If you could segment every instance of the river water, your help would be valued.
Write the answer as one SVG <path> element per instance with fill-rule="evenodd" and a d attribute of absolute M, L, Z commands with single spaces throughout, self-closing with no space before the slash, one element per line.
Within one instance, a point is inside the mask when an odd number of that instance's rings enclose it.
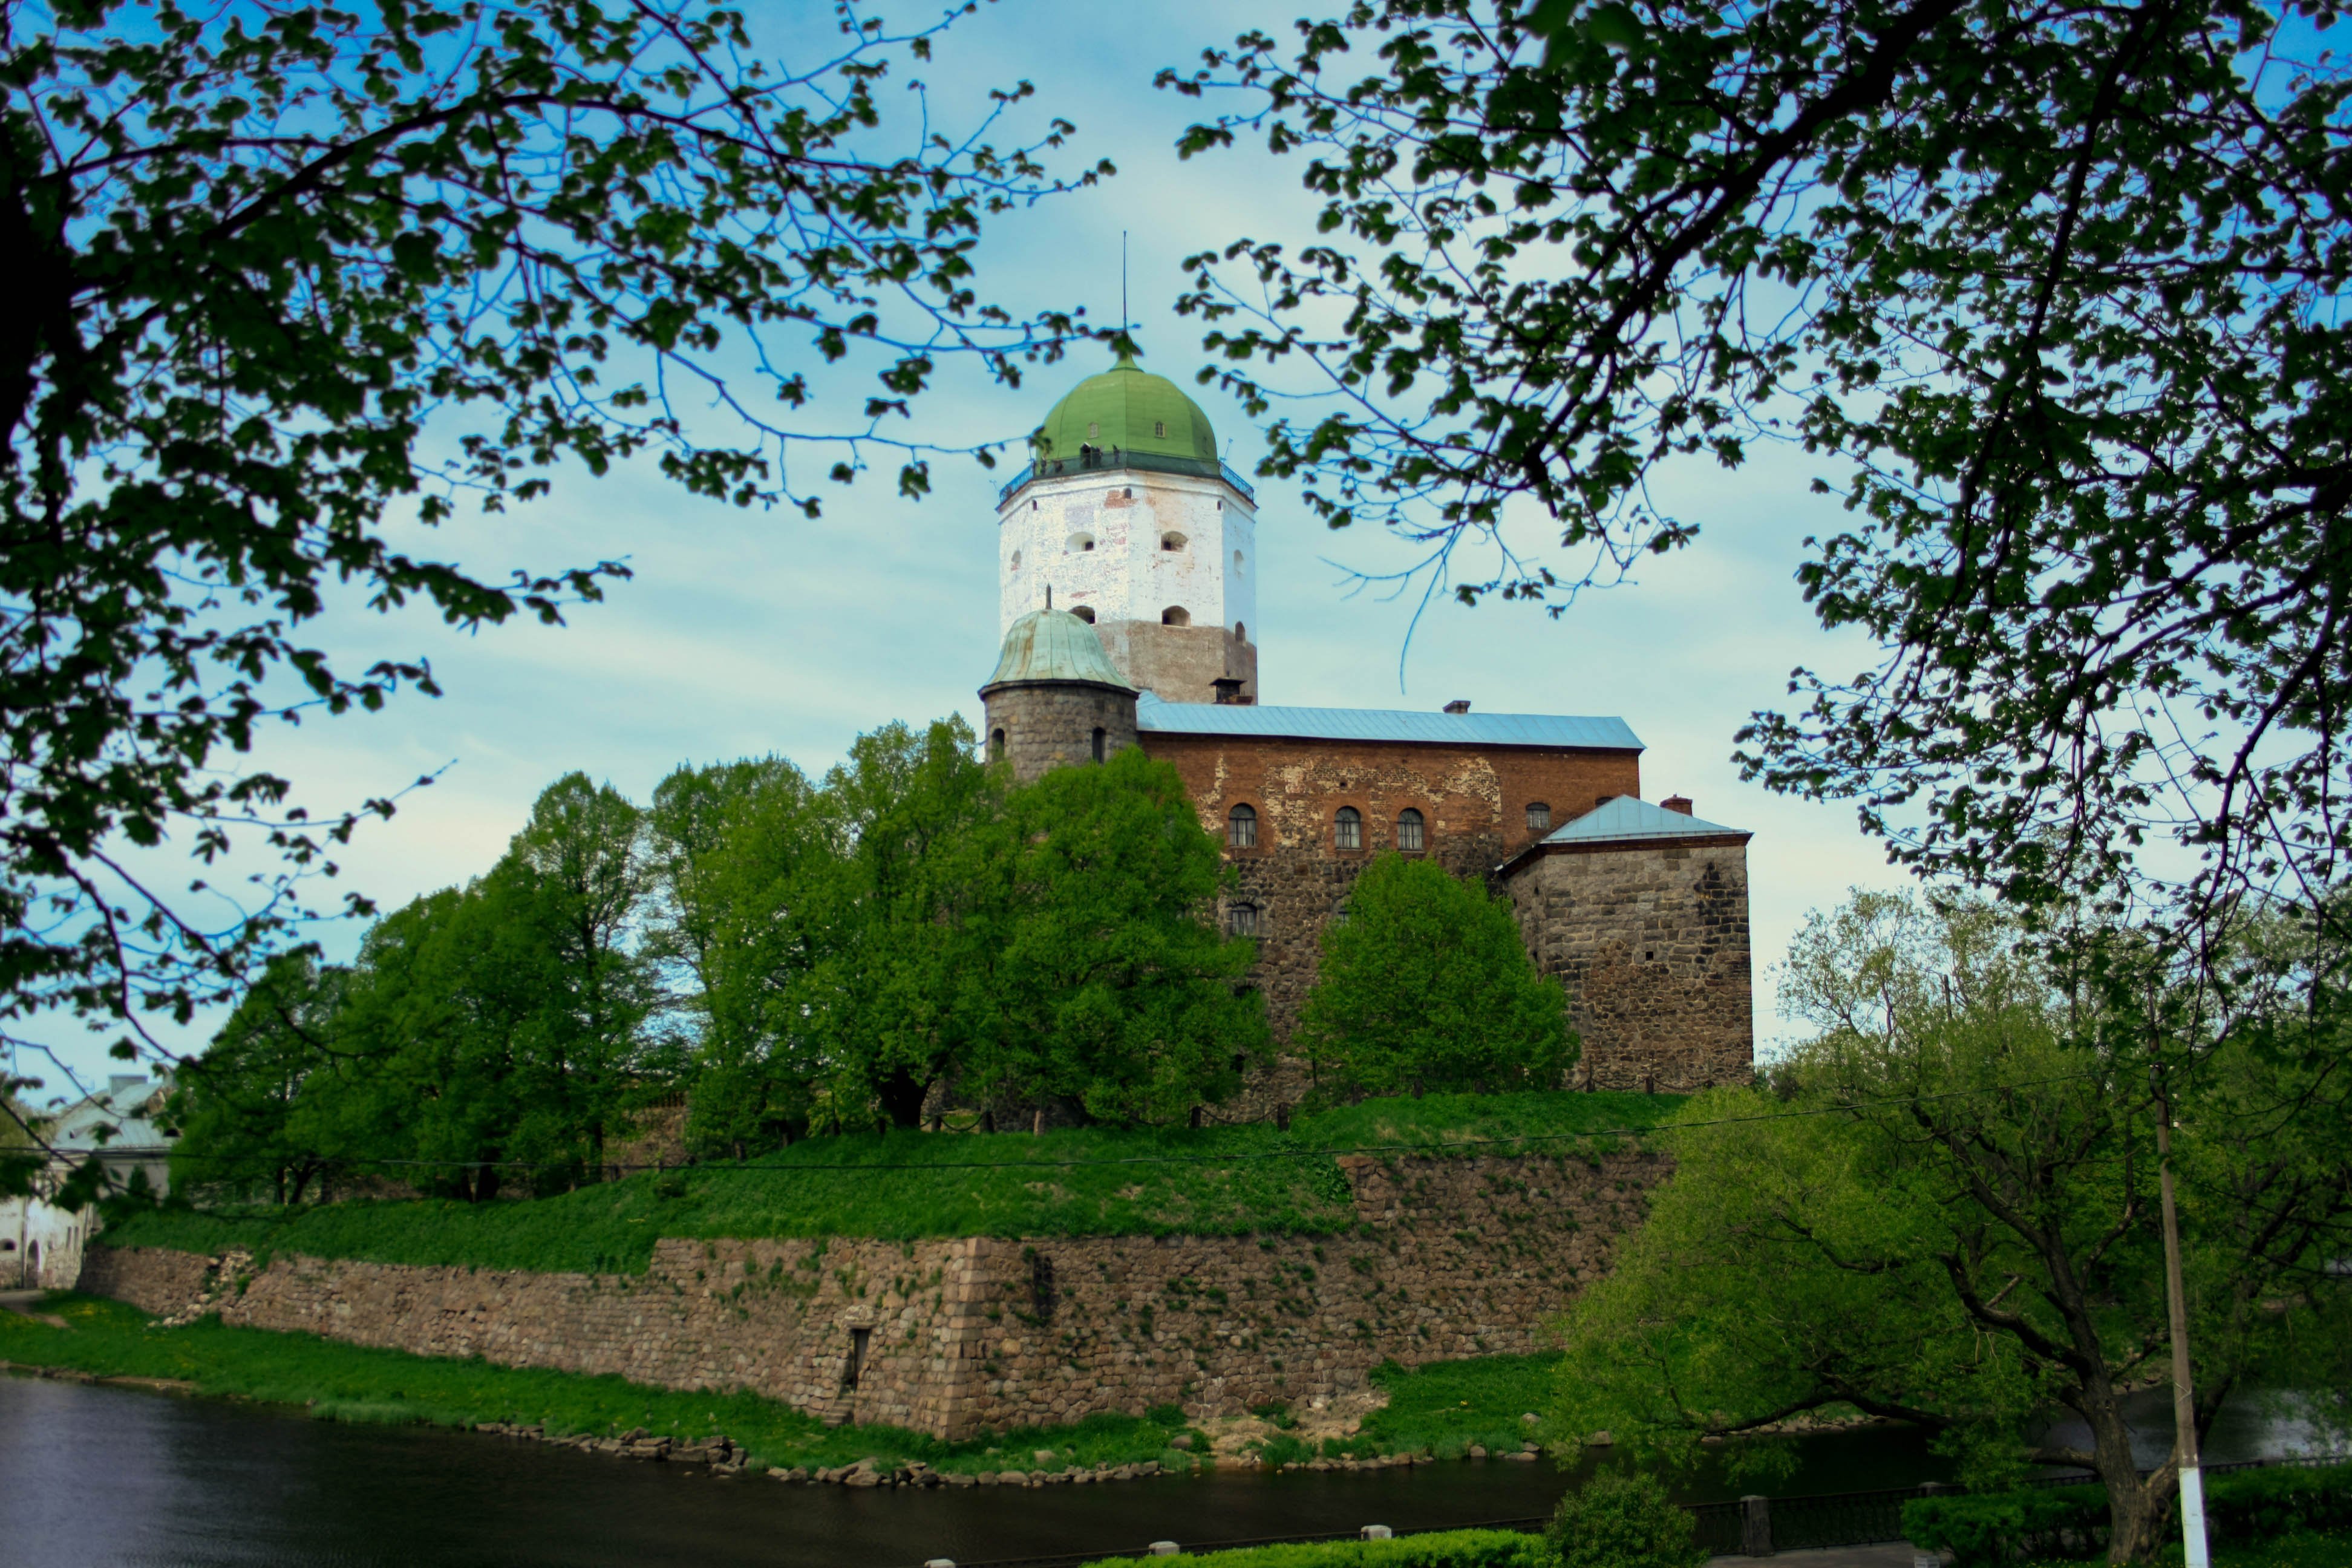
<path fill-rule="evenodd" d="M 1265 1474 L 1240 1471 L 1080 1488 L 865 1490 L 783 1484 L 767 1478 L 713 1480 L 693 1467 L 630 1463 L 549 1447 L 426 1428 L 343 1426 L 310 1420 L 298 1411 L 0 1375 L 0 1563 L 11 1568 L 488 1568 L 786 1564 L 798 1568 L 893 1568 L 942 1556 L 966 1563 L 1056 1552 L 1131 1549 L 1159 1538 L 1198 1543 L 1387 1523 L 1398 1527 L 1468 1523 L 1546 1513 L 1573 1478 L 1548 1463 L 1469 1462 L 1366 1472 Z M 1785 1495 L 1906 1486 L 1948 1475 L 1915 1432 L 1876 1428 L 1808 1438 L 1796 1474 L 1772 1489 Z M 2276 1450 L 2293 1433 L 2250 1412 L 2225 1420 L 2208 1454 L 2213 1461 Z M 1732 1488 L 1703 1478 L 1686 1491 L 1693 1500 L 1734 1495 Z"/>

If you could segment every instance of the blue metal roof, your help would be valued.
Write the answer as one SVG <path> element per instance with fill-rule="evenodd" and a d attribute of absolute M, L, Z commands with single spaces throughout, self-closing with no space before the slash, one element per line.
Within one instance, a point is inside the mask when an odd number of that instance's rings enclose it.
<path fill-rule="evenodd" d="M 1241 737 L 1418 742 L 1640 751 L 1643 746 L 1622 718 L 1466 713 L 1213 704 L 1170 703 L 1147 691 L 1138 698 L 1138 725 L 1142 731 Z"/>
<path fill-rule="evenodd" d="M 1700 819 L 1629 796 L 1619 796 L 1569 822 L 1541 841 L 1547 845 L 1721 836 L 1753 837 L 1748 832 Z"/>

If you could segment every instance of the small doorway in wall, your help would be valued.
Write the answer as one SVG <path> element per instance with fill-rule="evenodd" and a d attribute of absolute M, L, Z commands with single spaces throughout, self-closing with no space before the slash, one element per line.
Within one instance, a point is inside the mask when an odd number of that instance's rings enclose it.
<path fill-rule="evenodd" d="M 1107 731 L 1101 727 L 1097 727 L 1092 731 L 1092 761 L 1098 763 L 1106 761 L 1107 739 Z"/>
<path fill-rule="evenodd" d="M 850 1330 L 850 1346 L 844 1383 L 845 1388 L 854 1390 L 860 1384 L 867 1358 L 872 1331 L 869 1327 L 855 1327 Z"/>

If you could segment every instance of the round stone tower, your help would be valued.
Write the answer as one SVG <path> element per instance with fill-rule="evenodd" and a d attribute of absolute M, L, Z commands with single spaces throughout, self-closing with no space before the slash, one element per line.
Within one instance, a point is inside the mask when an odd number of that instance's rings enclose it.
<path fill-rule="evenodd" d="M 1172 381 L 1144 371 L 1123 353 L 1110 370 L 1085 379 L 1056 404 L 1033 438 L 1033 462 L 1000 496 L 1000 625 L 1006 634 L 1025 616 L 1050 602 L 1096 627 L 1102 648 L 1127 684 L 1173 702 L 1255 701 L 1258 684 L 1255 624 L 1255 500 L 1249 486 L 1222 461 L 1208 416 Z"/>
<path fill-rule="evenodd" d="M 1072 613 L 1048 606 L 1020 616 L 1006 632 L 999 664 L 979 693 L 984 702 L 989 758 L 1011 762 L 1016 779 L 1025 783 L 1055 766 L 1107 760 L 1116 751 L 1137 743 L 1137 693 L 1109 660 L 1095 628 Z"/>

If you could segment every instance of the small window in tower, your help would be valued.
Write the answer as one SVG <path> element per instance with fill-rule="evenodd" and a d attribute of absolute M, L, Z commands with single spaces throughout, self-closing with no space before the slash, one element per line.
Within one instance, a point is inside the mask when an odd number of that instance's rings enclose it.
<path fill-rule="evenodd" d="M 1036 500 L 1033 499 L 1032 505 L 1032 510 L 1034 511 L 1038 510 L 1038 503 Z"/>
<path fill-rule="evenodd" d="M 1096 540 L 1089 532 L 1078 531 L 1071 534 L 1066 542 L 1066 550 L 1074 552 L 1092 552 L 1096 547 Z"/>
<path fill-rule="evenodd" d="M 1234 552 L 1233 564 L 1234 574 L 1238 577 L 1244 574 L 1244 553 L 1238 550 Z"/>
<path fill-rule="evenodd" d="M 1082 621 L 1089 625 L 1095 625 L 1097 617 L 1093 606 L 1081 605 L 1073 607 L 1070 613 Z"/>
<path fill-rule="evenodd" d="M 990 755 L 992 761 L 1002 762 L 1006 754 L 1007 739 L 1005 731 L 1000 728 L 992 730 L 990 740 Z"/>
<path fill-rule="evenodd" d="M 1091 742 L 1092 760 L 1098 763 L 1106 761 L 1107 730 L 1101 727 L 1097 727 L 1092 731 Z"/>
<path fill-rule="evenodd" d="M 1097 422 L 1089 422 L 1087 428 L 1087 437 L 1090 442 L 1099 439 L 1099 427 Z"/>
<path fill-rule="evenodd" d="M 1237 640 L 1244 643 L 1247 643 L 1247 636 L 1245 623 L 1236 621 L 1235 626 L 1235 636 Z"/>
<path fill-rule="evenodd" d="M 1161 551 L 1170 552 L 1181 552 L 1187 542 L 1185 536 L 1181 532 L 1171 531 L 1162 534 L 1160 541 Z"/>
<path fill-rule="evenodd" d="M 1255 937 L 1260 931 L 1260 911 L 1256 906 L 1245 903 L 1238 903 L 1230 907 L 1227 915 L 1228 933 L 1236 936 Z"/>
<path fill-rule="evenodd" d="M 1401 851 L 1408 853 L 1419 853 L 1424 848 L 1424 817 L 1417 809 L 1406 808 L 1399 814 L 1396 825 L 1396 847 Z"/>
<path fill-rule="evenodd" d="M 1022 552 L 1017 550 L 1012 555 L 1010 563 L 1010 569 L 1016 574 L 1020 569 L 1022 562 Z"/>
<path fill-rule="evenodd" d="M 1231 848 L 1252 848 L 1255 847 L 1257 833 L 1257 816 L 1253 807 L 1246 804 L 1237 804 L 1230 810 L 1228 821 L 1228 844 Z"/>
<path fill-rule="evenodd" d="M 1528 804 L 1526 809 L 1527 826 L 1529 832 L 1538 834 L 1549 832 L 1551 826 L 1551 811 L 1547 802 L 1534 802 Z"/>
<path fill-rule="evenodd" d="M 1361 814 L 1352 806 L 1341 806 L 1336 814 L 1334 827 L 1334 843 L 1337 849 L 1348 851 L 1360 850 L 1362 847 Z"/>
<path fill-rule="evenodd" d="M 1168 606 L 1162 611 L 1161 625 L 1169 626 L 1187 626 L 1191 624 L 1189 612 L 1181 606 Z"/>
<path fill-rule="evenodd" d="M 1166 426 L 1164 421 L 1155 421 L 1153 431 L 1155 437 L 1165 438 L 1167 432 Z"/>

